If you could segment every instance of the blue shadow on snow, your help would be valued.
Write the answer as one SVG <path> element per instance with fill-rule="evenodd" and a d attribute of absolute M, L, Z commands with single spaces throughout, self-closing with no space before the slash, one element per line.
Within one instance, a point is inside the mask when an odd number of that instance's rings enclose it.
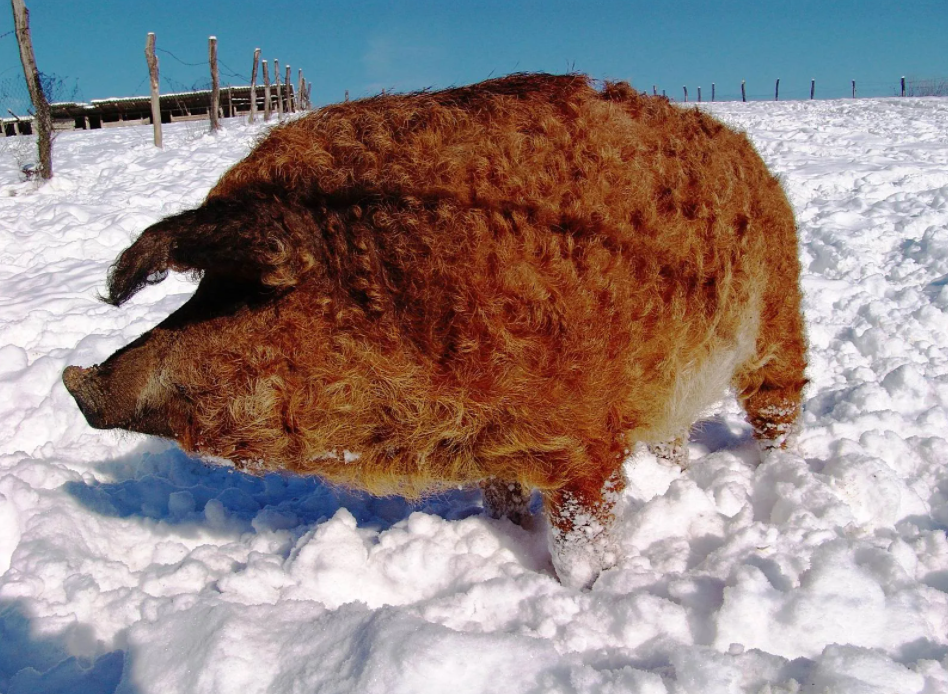
<path fill-rule="evenodd" d="M 129 655 L 119 649 L 93 658 L 82 658 L 70 655 L 66 640 L 83 637 L 76 631 L 91 630 L 88 626 L 77 625 L 58 637 L 37 637 L 25 604 L 18 601 L 0 600 L 0 691 L 9 694 L 113 694 L 121 679 Z M 126 685 L 123 690 L 124 694 L 134 694 L 137 690 Z"/>
<path fill-rule="evenodd" d="M 360 525 L 385 530 L 417 510 L 453 521 L 483 512 L 480 493 L 477 489 L 454 490 L 413 502 L 397 497 L 377 497 L 332 486 L 315 477 L 278 473 L 255 476 L 228 467 L 206 463 L 185 453 L 175 446 L 161 452 L 142 452 L 99 464 L 96 468 L 113 482 L 68 482 L 64 490 L 85 507 L 102 515 L 116 517 L 140 517 L 186 527 L 250 531 L 278 530 L 312 525 L 331 517 L 341 508 L 348 509 Z"/>

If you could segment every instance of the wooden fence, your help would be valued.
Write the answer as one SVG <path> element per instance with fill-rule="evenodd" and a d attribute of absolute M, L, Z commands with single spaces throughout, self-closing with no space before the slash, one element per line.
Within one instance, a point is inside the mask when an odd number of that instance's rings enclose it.
<path fill-rule="evenodd" d="M 52 114 L 54 131 L 83 130 L 152 123 L 151 98 L 146 96 L 93 100 L 89 103 L 65 102 L 49 104 Z M 159 97 L 160 121 L 164 123 L 194 120 L 205 120 L 209 119 L 211 89 L 190 92 L 163 94 Z M 221 100 L 218 111 L 219 117 L 232 117 L 251 113 L 251 86 L 232 86 L 221 89 Z M 33 133 L 31 119 L 13 117 L 2 121 L 5 136 Z M 255 88 L 257 111 L 265 109 L 265 95 L 263 85 Z M 270 95 L 271 108 L 275 109 L 276 98 L 280 98 L 275 92 Z M 296 94 L 292 84 L 288 86 L 290 98 L 295 98 Z"/>
<path fill-rule="evenodd" d="M 256 80 L 260 49 L 254 51 L 251 84 L 218 88 L 217 79 L 216 37 L 210 37 L 208 62 L 212 78 L 212 89 L 162 94 L 157 94 L 158 78 L 158 64 L 155 55 L 155 35 L 148 34 L 145 53 L 152 84 L 152 94 L 148 96 L 123 97 L 93 100 L 87 103 L 75 102 L 59 102 L 50 104 L 54 131 L 95 129 L 129 125 L 154 124 L 156 131 L 156 144 L 161 147 L 160 124 L 194 120 L 210 120 L 213 129 L 217 119 L 248 114 L 251 121 L 259 111 L 268 119 L 271 113 L 281 114 L 311 108 L 310 96 L 311 84 L 304 79 L 300 69 L 297 85 L 290 78 L 290 66 L 286 66 L 286 74 L 282 82 L 277 72 L 273 86 L 269 82 L 266 61 L 263 61 L 264 84 L 257 85 Z M 30 135 L 36 131 L 33 117 L 20 117 L 10 111 L 11 118 L 0 118 L 0 126 L 5 136 Z"/>

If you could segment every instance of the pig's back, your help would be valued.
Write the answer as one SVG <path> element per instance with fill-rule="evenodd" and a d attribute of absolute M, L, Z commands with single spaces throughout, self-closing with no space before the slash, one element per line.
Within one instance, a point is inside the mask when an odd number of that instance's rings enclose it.
<path fill-rule="evenodd" d="M 618 84 L 597 92 L 584 77 L 527 75 L 442 92 L 380 97 L 332 106 L 275 129 L 249 157 L 226 174 L 209 196 L 237 195 L 246 186 L 272 187 L 316 205 L 326 217 L 320 248 L 326 265 L 370 321 L 398 335 L 447 385 L 495 402 L 515 399 L 531 389 L 555 403 L 573 401 L 597 417 L 608 411 L 628 430 L 643 422 L 663 436 L 696 412 L 655 413 L 675 400 L 674 390 L 720 392 L 737 363 L 751 355 L 769 255 L 795 248 L 792 216 L 782 192 L 746 139 L 697 110 L 682 110 Z M 704 406 L 704 396 L 688 396 L 690 410 Z M 682 385 L 683 372 L 698 386 Z"/>

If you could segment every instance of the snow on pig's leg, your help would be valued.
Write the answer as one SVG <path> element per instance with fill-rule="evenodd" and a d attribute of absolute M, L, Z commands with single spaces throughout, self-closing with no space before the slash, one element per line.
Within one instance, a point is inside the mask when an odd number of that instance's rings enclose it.
<path fill-rule="evenodd" d="M 615 519 L 614 508 L 625 485 L 620 459 L 617 465 L 606 477 L 600 475 L 572 481 L 545 496 L 545 504 L 551 528 L 550 542 L 553 565 L 562 584 L 574 588 L 589 589 L 601 572 L 616 565 L 618 553 L 612 531 Z"/>
<path fill-rule="evenodd" d="M 684 470 L 688 467 L 689 461 L 689 451 L 688 447 L 689 433 L 686 431 L 671 440 L 652 443 L 648 443 L 648 450 L 660 460 L 675 465 Z"/>
<path fill-rule="evenodd" d="M 802 299 L 799 284 L 799 262 L 796 257 L 796 246 L 791 217 L 783 227 L 783 245 L 769 251 L 768 284 L 764 295 L 755 355 L 734 376 L 733 383 L 762 450 L 785 448 L 791 443 L 798 429 L 802 406 L 802 393 L 807 383 L 805 373 L 807 344 L 801 307 Z M 776 231 L 767 239 L 776 245 L 781 239 L 779 225 L 775 225 Z"/>
<path fill-rule="evenodd" d="M 801 305 L 802 301 L 797 231 L 792 210 L 777 178 L 769 177 L 756 189 L 758 214 L 744 225 L 748 241 L 747 273 L 750 279 L 761 288 L 759 308 L 759 326 L 754 355 L 737 370 L 732 381 L 762 449 L 786 448 L 797 431 L 802 407 L 802 392 L 807 383 L 805 374 L 807 345 Z"/>

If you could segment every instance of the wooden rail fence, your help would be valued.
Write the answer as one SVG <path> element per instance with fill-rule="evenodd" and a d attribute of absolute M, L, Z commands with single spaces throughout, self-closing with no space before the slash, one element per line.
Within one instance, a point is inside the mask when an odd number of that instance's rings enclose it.
<path fill-rule="evenodd" d="M 274 61 L 276 85 L 270 85 L 267 61 L 262 61 L 263 85 L 257 85 L 257 69 L 260 62 L 260 48 L 254 50 L 251 84 L 220 88 L 217 73 L 217 39 L 209 37 L 208 58 L 212 85 L 211 89 L 159 94 L 159 66 L 155 51 L 155 33 L 149 33 L 146 38 L 145 53 L 151 87 L 151 95 L 92 100 L 88 102 L 58 102 L 49 105 L 53 131 L 96 129 L 128 125 L 151 124 L 155 127 L 155 145 L 161 147 L 161 124 L 197 120 L 209 120 L 213 130 L 219 118 L 247 115 L 252 123 L 259 111 L 268 121 L 272 113 L 283 114 L 311 108 L 311 84 L 305 80 L 300 68 L 296 85 L 291 81 L 291 65 L 286 65 L 285 77 L 281 84 L 278 61 Z M 0 118 L 0 126 L 5 136 L 30 135 L 36 131 L 34 117 L 20 117 L 10 112 L 10 118 Z"/>

